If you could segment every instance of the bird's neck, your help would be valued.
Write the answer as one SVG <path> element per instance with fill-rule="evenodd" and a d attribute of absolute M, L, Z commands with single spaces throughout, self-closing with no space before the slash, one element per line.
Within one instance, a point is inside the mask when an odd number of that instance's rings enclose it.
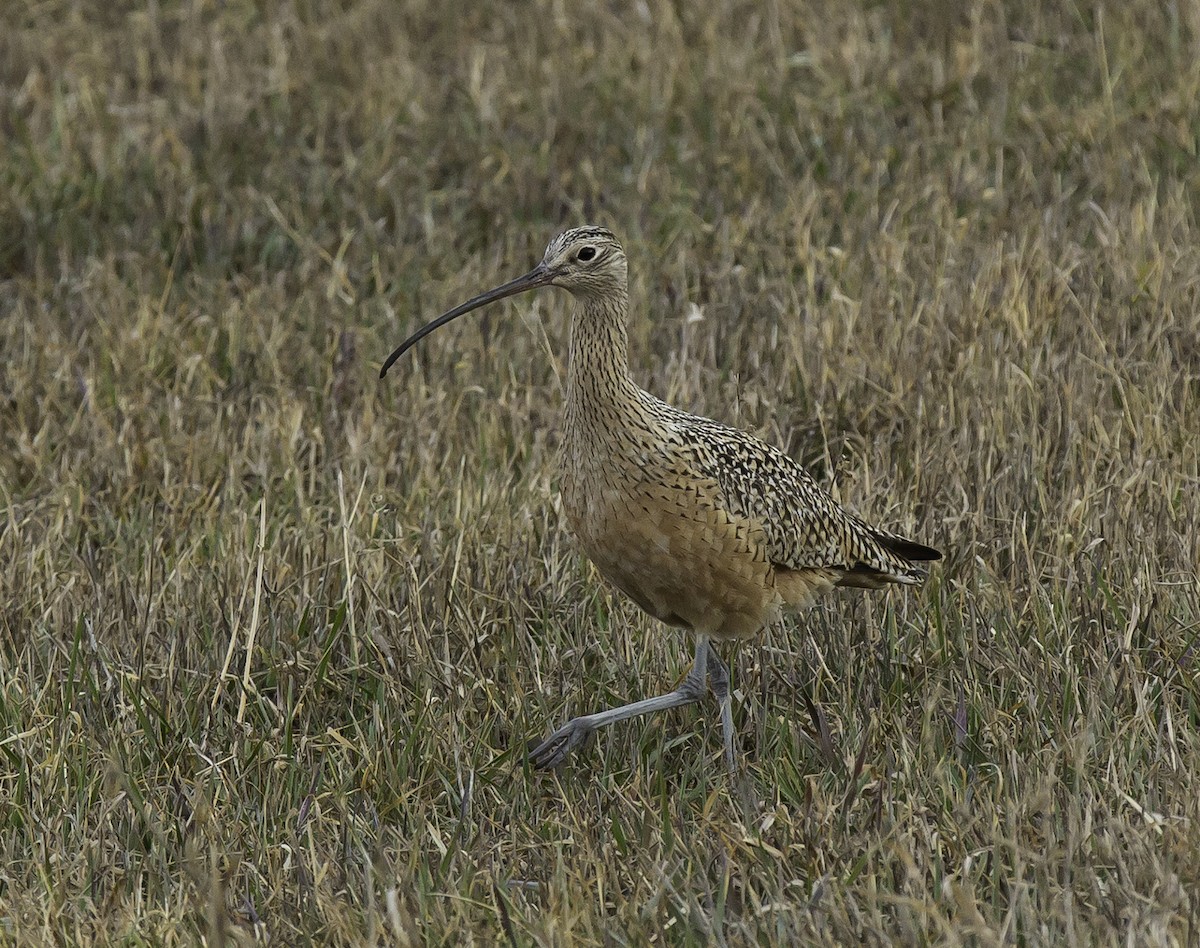
<path fill-rule="evenodd" d="M 620 296 L 586 297 L 580 300 L 571 327 L 566 398 L 566 411 L 578 422 L 590 425 L 619 423 L 620 415 L 637 407 L 639 391 L 629 375 L 627 329 L 627 295 L 621 292 Z"/>

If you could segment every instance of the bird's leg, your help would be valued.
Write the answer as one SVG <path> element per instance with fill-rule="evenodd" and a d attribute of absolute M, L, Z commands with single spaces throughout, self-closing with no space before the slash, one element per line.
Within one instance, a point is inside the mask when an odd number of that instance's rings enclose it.
<path fill-rule="evenodd" d="M 671 709 L 697 702 L 703 698 L 707 689 L 707 663 L 711 654 L 706 635 L 697 635 L 694 666 L 674 691 L 593 714 L 574 718 L 553 733 L 529 753 L 529 760 L 532 766 L 539 768 L 552 768 L 561 763 L 571 751 L 597 729 L 637 716 Z"/>
<path fill-rule="evenodd" d="M 731 774 L 736 773 L 737 769 L 735 751 L 735 734 L 731 707 L 730 672 L 728 667 L 721 659 L 713 646 L 709 645 L 709 682 L 719 703 L 723 734 L 725 764 Z"/>

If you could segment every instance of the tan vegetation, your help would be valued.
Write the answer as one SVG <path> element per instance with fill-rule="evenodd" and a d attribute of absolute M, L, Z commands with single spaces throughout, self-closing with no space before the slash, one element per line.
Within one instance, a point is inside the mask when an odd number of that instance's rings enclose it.
<path fill-rule="evenodd" d="M 1197 3 L 1036 4 L 714 0 L 704 3 L 196 2 L 119 5 L 54 0 L 6 6 L 0 56 L 0 941 L 170 943 L 268 938 L 276 943 L 847 943 L 1194 944 L 1200 935 L 1200 37 Z M 524 746 L 577 712 L 665 691 L 689 665 L 689 644 L 601 586 L 556 513 L 554 464 L 567 299 L 550 294 L 505 303 L 432 336 L 380 385 L 378 363 L 419 322 L 534 263 L 554 231 L 589 220 L 619 233 L 633 266 L 631 361 L 642 385 L 681 407 L 745 427 L 788 449 L 856 511 L 947 551 L 924 590 L 834 597 L 735 655 L 735 718 L 749 763 L 744 784 L 725 777 L 712 705 L 612 728 L 550 776 L 523 767 Z"/>

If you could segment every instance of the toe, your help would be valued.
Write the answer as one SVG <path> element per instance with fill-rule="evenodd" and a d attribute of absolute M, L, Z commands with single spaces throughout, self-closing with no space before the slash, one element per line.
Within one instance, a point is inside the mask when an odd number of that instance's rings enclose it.
<path fill-rule="evenodd" d="M 528 758 L 531 766 L 540 769 L 551 769 L 562 763 L 571 751 L 585 740 L 591 729 L 584 720 L 575 719 L 553 733 L 529 753 Z"/>

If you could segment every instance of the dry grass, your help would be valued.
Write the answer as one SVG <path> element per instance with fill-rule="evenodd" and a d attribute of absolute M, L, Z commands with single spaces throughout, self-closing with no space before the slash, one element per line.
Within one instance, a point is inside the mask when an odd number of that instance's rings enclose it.
<path fill-rule="evenodd" d="M 1196 3 L 1044 4 L 714 0 L 699 4 L 365 2 L 92 4 L 53 0 L 9 7 L 0 36 L 0 795 L 0 941 L 173 943 L 268 938 L 276 943 L 842 943 L 1195 944 L 1200 937 L 1200 253 L 1200 8 Z M 749 764 L 743 784 L 725 780 L 712 707 L 616 727 L 553 776 L 523 769 L 522 745 L 574 713 L 664 690 L 688 664 L 688 646 L 603 589 L 556 513 L 554 454 L 567 300 L 550 296 L 503 305 L 438 334 L 379 385 L 378 362 L 418 322 L 533 263 L 554 230 L 589 219 L 621 233 L 634 266 L 632 356 L 640 382 L 684 407 L 745 426 L 783 444 L 861 512 L 941 546 L 949 555 L 924 591 L 834 598 L 738 654 L 736 716 Z"/>

